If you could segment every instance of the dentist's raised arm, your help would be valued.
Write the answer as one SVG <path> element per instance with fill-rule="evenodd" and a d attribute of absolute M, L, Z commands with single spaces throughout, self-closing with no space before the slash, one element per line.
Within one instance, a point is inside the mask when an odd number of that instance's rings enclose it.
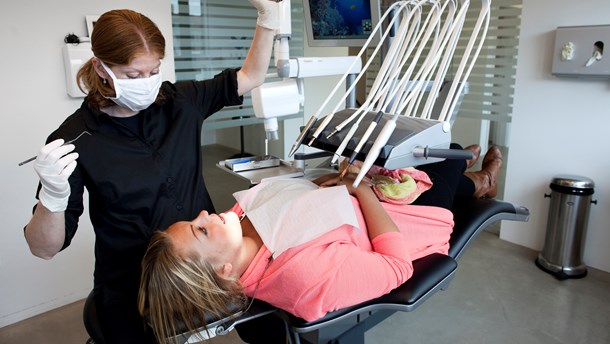
<path fill-rule="evenodd" d="M 281 1 L 267 0 L 248 0 L 257 10 L 258 14 L 256 30 L 248 53 L 242 67 L 237 73 L 238 87 L 238 93 L 240 96 L 250 91 L 264 82 L 267 72 L 272 52 L 274 36 L 276 31 L 279 27 L 280 23 L 279 15 L 280 11 Z"/>

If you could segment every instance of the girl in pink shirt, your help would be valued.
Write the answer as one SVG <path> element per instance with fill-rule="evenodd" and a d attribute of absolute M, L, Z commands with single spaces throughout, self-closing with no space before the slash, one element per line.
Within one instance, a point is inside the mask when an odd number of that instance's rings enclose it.
<path fill-rule="evenodd" d="M 471 193 L 482 195 L 489 194 L 502 161 L 497 149 L 485 156 L 483 167 L 474 177 L 488 180 L 482 181 L 462 174 L 467 164 L 463 161 L 445 161 L 436 164 L 424 165 L 436 186 L 430 190 L 428 198 L 443 189 L 444 199 L 436 202 L 440 206 L 424 205 L 432 201 L 422 196 L 420 205 L 399 205 L 380 202 L 371 187 L 362 182 L 356 189 L 352 185 L 354 175 L 349 174 L 342 180 L 336 175 L 323 176 L 314 182 L 322 187 L 345 186 L 350 194 L 359 229 L 347 224 L 330 230 L 304 243 L 291 247 L 272 258 L 273 254 L 264 243 L 249 217 L 245 216 L 239 204 L 224 214 L 209 214 L 205 211 L 192 221 L 176 223 L 163 232 L 159 231 L 153 237 L 142 264 L 143 271 L 139 297 L 140 313 L 147 314 L 159 342 L 165 342 L 176 333 L 179 320 L 191 331 L 205 324 L 206 315 L 225 316 L 232 313 L 228 308 L 235 305 L 247 306 L 247 297 L 260 299 L 309 321 L 318 319 L 327 313 L 383 295 L 405 282 L 413 273 L 412 261 L 435 252 L 446 254 L 453 223 L 453 216 L 448 206 L 459 191 L 462 177 L 470 180 Z"/>

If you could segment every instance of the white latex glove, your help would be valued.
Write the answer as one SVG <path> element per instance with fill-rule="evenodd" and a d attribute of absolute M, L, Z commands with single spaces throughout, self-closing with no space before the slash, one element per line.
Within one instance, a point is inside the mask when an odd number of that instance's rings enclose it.
<path fill-rule="evenodd" d="M 75 152 L 71 153 L 76 147 L 72 144 L 64 145 L 64 139 L 58 139 L 42 147 L 34 163 L 34 168 L 40 179 L 42 187 L 39 193 L 39 199 L 43 206 L 52 212 L 61 212 L 66 210 L 70 193 L 70 186 L 67 180 L 74 170 L 77 164 L 78 153 Z"/>
<path fill-rule="evenodd" d="M 279 17 L 280 9 L 280 4 L 278 3 L 283 0 L 274 1 L 276 0 L 248 0 L 258 11 L 257 25 L 268 29 L 275 30 L 279 29 L 280 23 Z"/>

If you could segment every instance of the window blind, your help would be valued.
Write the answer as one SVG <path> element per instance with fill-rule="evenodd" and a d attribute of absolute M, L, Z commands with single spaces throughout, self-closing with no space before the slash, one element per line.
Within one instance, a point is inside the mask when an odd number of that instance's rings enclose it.
<path fill-rule="evenodd" d="M 242 66 L 252 40 L 256 24 L 257 12 L 248 1 L 241 0 L 172 0 L 172 25 L 173 31 L 176 80 L 202 80 L 211 78 L 226 68 L 234 68 Z M 262 123 L 254 114 L 250 95 L 246 93 L 242 106 L 226 107 L 209 118 L 206 122 L 204 129 L 216 129 Z M 303 56 L 303 6 L 301 0 L 291 0 L 292 32 L 290 43 L 290 56 Z M 272 59 L 268 73 L 275 73 L 274 61 Z M 283 118 L 301 117 L 303 113 L 292 116 L 288 116 Z"/>
<path fill-rule="evenodd" d="M 521 16 L 521 8 L 522 0 L 492 0 L 490 23 L 485 43 L 476 63 L 468 79 L 470 91 L 465 96 L 458 113 L 458 117 L 483 119 L 495 122 L 509 123 L 511 120 L 515 80 Z M 467 22 L 464 30 L 464 34 L 456 53 L 463 53 L 468 37 L 472 31 L 473 20 Z M 481 3 L 477 1 L 472 1 L 469 11 L 469 18 L 475 18 L 479 11 Z"/>

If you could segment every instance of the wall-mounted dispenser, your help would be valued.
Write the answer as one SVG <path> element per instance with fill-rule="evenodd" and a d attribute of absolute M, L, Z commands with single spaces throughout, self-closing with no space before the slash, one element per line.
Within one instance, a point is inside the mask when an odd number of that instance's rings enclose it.
<path fill-rule="evenodd" d="M 63 53 L 66 82 L 66 87 L 68 95 L 75 98 L 87 96 L 79 88 L 77 83 L 76 76 L 81 66 L 93 56 L 91 45 L 89 42 L 83 42 L 79 43 L 66 43 L 63 48 Z"/>
<path fill-rule="evenodd" d="M 557 28 L 556 32 L 553 56 L 552 73 L 557 76 L 566 77 L 591 78 L 610 78 L 610 25 L 598 25 L 594 26 L 583 26 L 561 27 Z"/>

